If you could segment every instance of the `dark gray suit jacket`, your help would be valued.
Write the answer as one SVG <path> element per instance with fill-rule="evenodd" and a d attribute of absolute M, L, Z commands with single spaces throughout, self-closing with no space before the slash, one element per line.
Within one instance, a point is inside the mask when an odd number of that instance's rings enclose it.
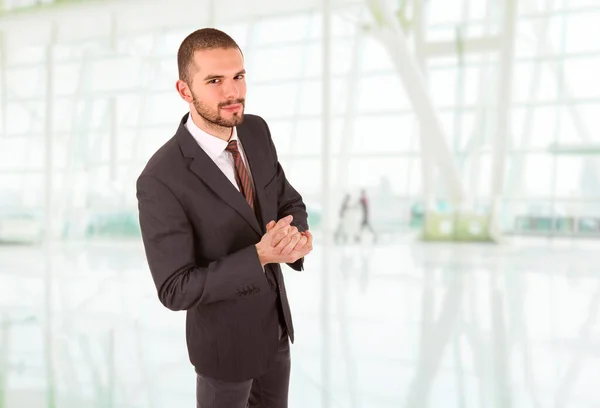
<path fill-rule="evenodd" d="M 294 331 L 282 273 L 279 264 L 267 264 L 263 272 L 255 247 L 265 232 L 265 224 L 291 214 L 294 218 L 293 223 L 301 232 L 308 229 L 306 209 L 301 196 L 288 182 L 281 166 L 266 122 L 258 116 L 246 114 L 237 131 L 251 170 L 260 215 L 258 219 L 241 194 L 197 143 L 184 126 L 189 113 L 182 118 L 176 134 L 153 155 L 137 180 L 137 194 L 141 232 L 148 264 L 161 302 L 171 310 L 187 310 L 186 336 L 190 360 L 199 374 L 225 381 L 240 381 L 260 376 L 276 353 L 278 346 L 278 326 L 281 321 L 293 342 Z M 299 271 L 303 269 L 303 259 L 289 266 Z"/>

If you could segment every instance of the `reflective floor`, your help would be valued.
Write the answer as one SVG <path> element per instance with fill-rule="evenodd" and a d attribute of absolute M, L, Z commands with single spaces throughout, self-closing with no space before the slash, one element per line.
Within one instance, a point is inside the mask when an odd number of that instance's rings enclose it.
<path fill-rule="evenodd" d="M 579 408 L 600 406 L 600 395 L 597 391 L 600 375 L 600 242 L 529 239 L 513 240 L 502 245 L 480 244 L 423 244 L 407 236 L 374 245 L 370 243 L 335 246 L 327 250 L 317 246 L 306 262 L 306 271 L 299 273 L 285 267 L 286 282 L 294 316 L 297 339 L 292 348 L 291 408 L 341 407 L 476 408 Z M 194 406 L 195 378 L 185 349 L 184 313 L 167 311 L 158 301 L 139 241 L 104 244 L 66 245 L 43 249 L 18 246 L 0 246 L 0 408 L 45 408 L 55 398 L 57 407 L 181 408 Z M 53 384 L 54 394 L 47 394 L 47 383 Z"/>

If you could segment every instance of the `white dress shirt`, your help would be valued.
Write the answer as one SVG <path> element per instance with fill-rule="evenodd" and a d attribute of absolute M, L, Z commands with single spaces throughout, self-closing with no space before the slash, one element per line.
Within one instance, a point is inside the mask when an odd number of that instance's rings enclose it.
<path fill-rule="evenodd" d="M 219 168 L 239 192 L 239 187 L 236 181 L 235 172 L 235 163 L 232 154 L 226 151 L 229 141 L 225 141 L 217 137 L 211 135 L 202 130 L 194 123 L 190 114 L 185 125 L 187 129 L 201 147 Z M 230 140 L 237 140 L 238 149 L 245 165 L 254 190 L 254 182 L 252 178 L 251 170 L 244 152 L 242 144 L 237 135 L 237 128 L 234 126 Z"/>

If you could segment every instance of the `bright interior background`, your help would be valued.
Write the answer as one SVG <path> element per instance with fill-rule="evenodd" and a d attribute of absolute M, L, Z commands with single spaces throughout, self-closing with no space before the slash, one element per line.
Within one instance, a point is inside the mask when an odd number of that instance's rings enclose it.
<path fill-rule="evenodd" d="M 306 200 L 317 241 L 305 275 L 286 273 L 299 340 L 294 346 L 290 407 L 478 407 L 599 407 L 596 385 L 600 369 L 598 250 L 600 223 L 600 0 L 473 0 L 323 1 L 229 0 L 32 1 L 0 0 L 0 407 L 45 407 L 178 408 L 194 404 L 194 377 L 185 352 L 183 316 L 160 307 L 145 261 L 138 231 L 135 180 L 150 155 L 173 135 L 186 108 L 175 92 L 177 48 L 187 34 L 203 26 L 215 26 L 231 34 L 245 52 L 248 85 L 247 110 L 267 119 L 288 178 Z M 494 207 L 501 244 L 425 243 L 419 239 L 426 210 L 442 214 L 455 210 L 447 174 L 456 175 L 466 195 L 465 205 L 475 213 L 488 214 Z M 372 203 L 371 218 L 379 239 L 335 245 L 332 238 L 342 197 L 349 192 L 354 201 L 365 188 Z M 423 138 L 413 97 L 414 83 L 404 83 L 401 73 L 407 66 L 421 73 L 426 92 L 416 91 L 441 124 L 440 138 Z M 395 64 L 391 51 L 375 33 L 387 17 L 398 23 L 411 57 Z M 448 151 L 449 163 L 423 152 L 423 145 L 430 152 Z"/>

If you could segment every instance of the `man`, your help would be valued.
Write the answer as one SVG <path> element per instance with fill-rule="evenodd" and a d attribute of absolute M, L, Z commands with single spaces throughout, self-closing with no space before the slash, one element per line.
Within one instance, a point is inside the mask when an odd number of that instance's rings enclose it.
<path fill-rule="evenodd" d="M 293 342 L 294 332 L 280 263 L 286 263 L 299 272 L 303 269 L 303 259 L 312 249 L 312 236 L 308 229 L 306 209 L 301 197 L 285 178 L 266 122 L 258 116 L 244 114 L 246 87 L 242 53 L 233 39 L 223 32 L 213 29 L 201 29 L 189 35 L 182 43 L 178 52 L 179 79 L 176 88 L 181 98 L 189 104 L 190 112 L 183 117 L 175 135 L 152 156 L 137 181 L 137 193 L 141 231 L 147 259 L 160 301 L 170 310 L 186 310 L 186 337 L 189 356 L 197 374 L 197 407 L 231 408 L 254 407 L 287 408 L 290 369 L 289 339 Z"/>

